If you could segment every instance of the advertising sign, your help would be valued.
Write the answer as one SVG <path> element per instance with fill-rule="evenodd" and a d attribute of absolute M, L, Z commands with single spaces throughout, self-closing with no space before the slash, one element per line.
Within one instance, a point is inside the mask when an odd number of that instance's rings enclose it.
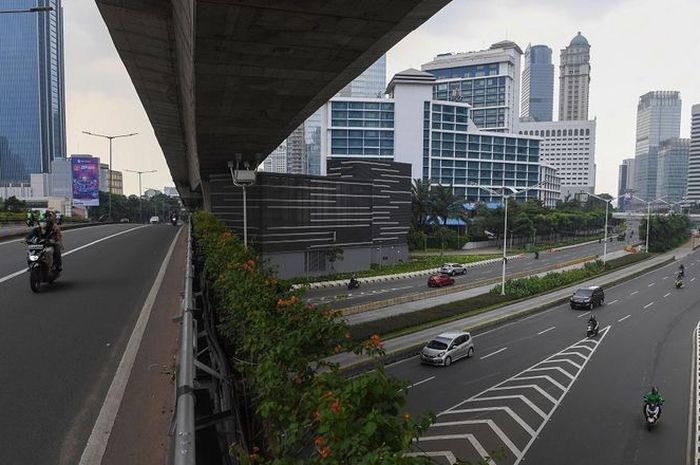
<path fill-rule="evenodd" d="M 91 206 L 99 206 L 99 183 L 100 167 L 98 158 L 75 157 L 71 157 L 72 189 L 73 205 L 86 207 Z"/>

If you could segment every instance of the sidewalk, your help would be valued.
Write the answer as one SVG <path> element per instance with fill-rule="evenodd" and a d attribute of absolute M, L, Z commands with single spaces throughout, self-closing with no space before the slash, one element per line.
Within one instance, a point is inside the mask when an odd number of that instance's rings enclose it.
<path fill-rule="evenodd" d="M 596 285 L 609 286 L 662 265 L 671 260 L 682 258 L 693 252 L 688 246 L 683 248 L 661 255 L 604 275 L 549 293 L 511 304 L 486 312 L 435 326 L 409 334 L 386 340 L 383 345 L 388 358 L 396 358 L 402 354 L 416 352 L 434 335 L 445 331 L 459 329 L 467 331 L 473 331 L 501 323 L 543 310 L 567 300 L 576 289 L 590 285 Z M 330 362 L 337 363 L 343 368 L 348 368 L 360 364 L 369 359 L 350 353 L 343 353 L 327 358 Z"/>
<path fill-rule="evenodd" d="M 179 345 L 179 324 L 172 319 L 180 316 L 187 247 L 186 230 L 180 235 L 156 298 L 127 386 L 100 465 L 145 464 L 169 464 L 170 443 L 169 429 L 174 407 L 174 382 L 176 361 Z"/>

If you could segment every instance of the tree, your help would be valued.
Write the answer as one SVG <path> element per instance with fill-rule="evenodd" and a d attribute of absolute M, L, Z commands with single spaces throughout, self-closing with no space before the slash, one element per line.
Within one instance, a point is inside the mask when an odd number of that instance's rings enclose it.
<path fill-rule="evenodd" d="M 26 202 L 20 200 L 15 196 L 10 196 L 5 200 L 4 205 L 5 210 L 9 212 L 20 212 L 26 209 Z"/>
<path fill-rule="evenodd" d="M 432 195 L 430 190 L 431 184 L 431 180 L 414 179 L 411 188 L 412 218 L 412 225 L 416 231 L 424 229 L 427 219 L 432 213 Z"/>
<path fill-rule="evenodd" d="M 334 264 L 338 260 L 343 260 L 344 256 L 343 254 L 344 252 L 342 248 L 337 246 L 333 246 L 325 251 L 326 258 L 330 263 L 330 271 L 335 272 Z"/>
<path fill-rule="evenodd" d="M 431 190 L 432 196 L 432 212 L 435 222 L 442 218 L 442 224 L 446 225 L 449 218 L 454 218 L 464 211 L 464 200 L 463 196 L 456 195 L 453 190 L 452 186 L 437 185 Z"/>

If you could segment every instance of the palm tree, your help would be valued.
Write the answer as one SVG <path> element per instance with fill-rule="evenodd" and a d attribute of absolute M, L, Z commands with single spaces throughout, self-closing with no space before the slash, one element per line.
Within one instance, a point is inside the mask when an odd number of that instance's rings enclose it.
<path fill-rule="evenodd" d="M 444 225 L 446 225 L 449 218 L 453 218 L 459 216 L 460 213 L 464 211 L 464 197 L 455 194 L 452 186 L 437 185 L 431 190 L 432 196 L 432 213 L 436 220 L 442 219 Z"/>
<path fill-rule="evenodd" d="M 432 213 L 432 206 L 431 181 L 427 179 L 414 179 L 411 189 L 412 215 L 412 222 L 415 230 L 423 229 L 427 221 L 427 219 Z"/>

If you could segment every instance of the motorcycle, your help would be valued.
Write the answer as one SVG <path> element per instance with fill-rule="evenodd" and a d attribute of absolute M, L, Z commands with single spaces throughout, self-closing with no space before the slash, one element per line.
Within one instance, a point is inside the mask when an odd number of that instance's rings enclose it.
<path fill-rule="evenodd" d="M 682 279 L 678 278 L 677 278 L 675 282 L 675 285 L 676 289 L 681 289 L 683 287 L 683 283 Z"/>
<path fill-rule="evenodd" d="M 587 337 L 594 337 L 598 336 L 599 328 L 599 324 L 597 321 L 593 323 L 589 321 L 587 327 Z"/>
<path fill-rule="evenodd" d="M 52 284 L 60 276 L 60 272 L 55 269 L 53 261 L 55 243 L 51 241 L 41 240 L 35 239 L 27 243 L 27 260 L 29 275 L 30 287 L 32 291 L 36 293 L 40 291 L 41 284 L 44 283 Z"/>
<path fill-rule="evenodd" d="M 179 219 L 175 216 L 172 216 L 171 219 L 171 223 L 173 226 L 177 226 L 178 220 Z"/>
<path fill-rule="evenodd" d="M 349 290 L 350 290 L 361 287 L 359 281 L 355 279 L 351 279 L 348 283 L 347 286 Z"/>
<path fill-rule="evenodd" d="M 661 412 L 661 404 L 657 403 L 647 402 L 645 401 L 643 409 L 643 414 L 646 422 L 647 430 L 651 431 L 652 427 L 657 424 L 660 418 Z"/>

